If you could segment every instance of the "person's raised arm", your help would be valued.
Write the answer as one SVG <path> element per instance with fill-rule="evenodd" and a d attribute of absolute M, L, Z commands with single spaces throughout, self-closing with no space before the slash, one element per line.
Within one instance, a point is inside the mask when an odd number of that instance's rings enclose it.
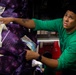
<path fill-rule="evenodd" d="M 33 20 L 32 19 L 28 19 L 18 18 L 8 17 L 6 18 L 0 18 L 0 22 L 1 21 L 6 24 L 7 24 L 11 22 L 15 22 L 25 27 L 30 28 L 34 28 L 35 26 L 35 24 Z"/>

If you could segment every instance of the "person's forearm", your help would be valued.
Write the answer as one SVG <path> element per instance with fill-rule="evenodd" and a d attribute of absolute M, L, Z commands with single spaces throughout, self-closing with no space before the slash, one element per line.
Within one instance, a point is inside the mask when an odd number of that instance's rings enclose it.
<path fill-rule="evenodd" d="M 25 57 L 28 62 L 28 60 L 37 59 L 35 60 L 40 61 L 48 66 L 52 68 L 57 68 L 58 66 L 58 60 L 49 58 L 42 56 L 38 53 L 33 51 L 27 50 Z"/>
<path fill-rule="evenodd" d="M 52 68 L 57 68 L 58 64 L 58 60 L 54 59 L 47 58 L 43 56 L 42 57 L 41 62 L 48 66 Z"/>
<path fill-rule="evenodd" d="M 27 19 L 17 18 L 13 18 L 13 21 L 25 27 L 30 28 L 35 28 L 35 24 L 33 20 L 31 19 Z"/>

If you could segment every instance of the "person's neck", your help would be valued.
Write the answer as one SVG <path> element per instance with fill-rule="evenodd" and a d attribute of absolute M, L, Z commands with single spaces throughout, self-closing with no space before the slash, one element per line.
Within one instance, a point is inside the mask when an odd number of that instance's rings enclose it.
<path fill-rule="evenodd" d="M 76 27 L 72 29 L 66 29 L 67 32 L 70 33 L 74 32 L 76 29 Z"/>

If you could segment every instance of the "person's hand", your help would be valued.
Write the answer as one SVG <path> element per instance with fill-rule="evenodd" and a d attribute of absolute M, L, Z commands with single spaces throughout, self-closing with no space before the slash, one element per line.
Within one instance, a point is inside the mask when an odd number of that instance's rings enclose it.
<path fill-rule="evenodd" d="M 5 18 L 0 18 L 0 23 L 8 24 L 9 23 L 13 21 L 15 19 L 11 17 L 7 17 Z"/>
<path fill-rule="evenodd" d="M 38 53 L 30 50 L 27 50 L 26 53 L 25 58 L 28 62 L 28 60 L 37 59 L 39 55 Z"/>

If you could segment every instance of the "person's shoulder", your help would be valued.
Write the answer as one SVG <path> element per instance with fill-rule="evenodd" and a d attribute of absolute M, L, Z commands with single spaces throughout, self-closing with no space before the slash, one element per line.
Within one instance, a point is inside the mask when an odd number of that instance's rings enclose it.
<path fill-rule="evenodd" d="M 58 24 L 62 24 L 63 20 L 62 18 L 56 18 L 51 20 L 49 20 Z"/>
<path fill-rule="evenodd" d="M 63 23 L 63 19 L 61 18 L 58 18 L 54 19 L 54 20 L 56 24 L 56 25 L 60 25 L 60 27 Z"/>

